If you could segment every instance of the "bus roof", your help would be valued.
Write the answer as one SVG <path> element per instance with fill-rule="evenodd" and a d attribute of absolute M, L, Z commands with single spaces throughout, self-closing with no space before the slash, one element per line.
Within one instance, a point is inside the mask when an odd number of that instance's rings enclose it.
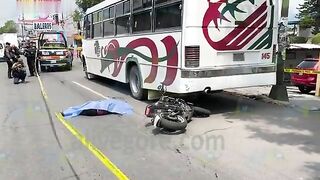
<path fill-rule="evenodd" d="M 89 14 L 96 11 L 104 8 L 110 5 L 121 1 L 122 0 L 104 0 L 104 1 L 90 8 L 88 8 L 88 11 L 87 9 L 86 14 Z"/>

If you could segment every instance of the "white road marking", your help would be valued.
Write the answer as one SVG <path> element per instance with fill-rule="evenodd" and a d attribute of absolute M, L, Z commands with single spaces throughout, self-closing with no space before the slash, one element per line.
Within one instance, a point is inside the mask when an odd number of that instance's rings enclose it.
<path fill-rule="evenodd" d="M 101 97 L 105 99 L 109 99 L 111 98 L 107 97 L 100 93 L 95 91 L 92 89 L 77 82 L 73 81 L 71 82 L 73 83 L 84 89 L 85 89 Z"/>

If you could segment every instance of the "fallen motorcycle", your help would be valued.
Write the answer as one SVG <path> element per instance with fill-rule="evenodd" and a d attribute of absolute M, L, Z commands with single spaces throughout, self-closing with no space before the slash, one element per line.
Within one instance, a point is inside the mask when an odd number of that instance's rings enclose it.
<path fill-rule="evenodd" d="M 186 129 L 188 122 L 190 122 L 192 117 L 209 117 L 211 113 L 209 110 L 199 107 L 194 106 L 192 103 L 186 102 L 180 98 L 175 98 L 167 96 L 163 96 L 165 92 L 163 84 L 157 88 L 163 92 L 161 98 L 155 103 L 147 106 L 145 110 L 145 116 L 152 118 L 151 120 L 152 124 L 156 127 L 174 131 L 182 130 Z"/>

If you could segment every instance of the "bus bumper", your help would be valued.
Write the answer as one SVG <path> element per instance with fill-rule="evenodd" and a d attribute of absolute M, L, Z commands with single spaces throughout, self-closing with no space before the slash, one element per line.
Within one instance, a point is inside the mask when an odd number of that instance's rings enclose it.
<path fill-rule="evenodd" d="M 223 69 L 199 70 L 181 70 L 181 75 L 179 93 L 188 93 L 205 91 L 207 92 L 227 89 L 238 88 L 257 86 L 272 85 L 276 84 L 276 68 L 273 64 L 273 66 L 248 67 L 227 68 Z"/>
<path fill-rule="evenodd" d="M 41 60 L 40 62 L 40 66 L 45 67 L 63 67 L 71 64 L 72 62 L 72 60 L 70 59 L 64 59 L 60 60 Z"/>

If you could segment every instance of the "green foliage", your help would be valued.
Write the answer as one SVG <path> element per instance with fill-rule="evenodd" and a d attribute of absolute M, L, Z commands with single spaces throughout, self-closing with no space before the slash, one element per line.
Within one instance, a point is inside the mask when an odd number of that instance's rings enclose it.
<path fill-rule="evenodd" d="M 76 0 L 76 3 L 80 9 L 84 12 L 89 8 L 105 0 Z"/>
<path fill-rule="evenodd" d="M 311 40 L 312 44 L 320 44 L 320 33 L 319 33 L 315 35 Z"/>
<path fill-rule="evenodd" d="M 304 29 L 309 28 L 310 28 L 315 24 L 315 20 L 311 17 L 309 16 L 305 16 L 301 18 L 299 23 L 300 27 Z"/>
<path fill-rule="evenodd" d="M 314 27 L 313 35 L 314 34 L 316 34 L 320 32 L 320 4 L 315 0 L 304 0 L 304 3 L 299 5 L 299 13 L 297 17 L 298 18 L 300 19 L 300 23 L 299 25 L 303 28 L 307 28 Z"/>
<path fill-rule="evenodd" d="M 293 37 L 289 37 L 290 44 L 291 43 L 305 43 L 309 40 L 307 38 L 299 36 L 291 36 Z"/>
<path fill-rule="evenodd" d="M 80 22 L 81 21 L 83 17 L 83 12 L 82 14 L 79 10 L 75 10 L 72 15 L 73 21 L 76 22 Z"/>
<path fill-rule="evenodd" d="M 15 22 L 11 20 L 9 21 L 7 21 L 4 26 L 0 28 L 0 34 L 5 33 L 16 33 L 17 31 L 17 27 Z"/>

